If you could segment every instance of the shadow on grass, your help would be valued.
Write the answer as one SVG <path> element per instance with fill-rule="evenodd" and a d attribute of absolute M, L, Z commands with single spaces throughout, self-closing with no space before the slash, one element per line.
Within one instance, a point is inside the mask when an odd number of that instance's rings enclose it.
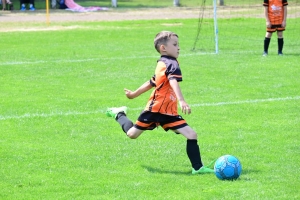
<path fill-rule="evenodd" d="M 257 179 L 255 178 L 250 174 L 257 174 L 261 173 L 260 170 L 254 169 L 243 169 L 243 170 L 240 177 L 239 176 L 238 181 L 254 181 Z"/>
<path fill-rule="evenodd" d="M 241 173 L 241 175 L 248 175 L 254 173 L 259 173 L 260 171 L 261 170 L 253 169 L 243 169 Z"/>
<path fill-rule="evenodd" d="M 290 56 L 288 55 L 295 56 L 300 56 L 300 53 L 286 53 L 288 54 L 284 54 L 284 56 Z"/>
<path fill-rule="evenodd" d="M 141 166 L 147 170 L 147 171 L 151 173 L 166 174 L 183 175 L 192 175 L 191 171 L 185 171 L 187 172 L 181 171 L 169 170 L 165 170 L 148 166 L 143 165 Z M 246 180 L 250 180 L 248 176 L 248 178 L 243 177 L 244 175 L 255 174 L 260 172 L 260 170 L 254 169 L 243 169 L 241 175 L 241 179 Z M 205 175 L 207 174 L 202 174 Z"/>
<path fill-rule="evenodd" d="M 191 171 L 184 172 L 184 171 L 167 170 L 164 170 L 156 168 L 143 165 L 141 166 L 146 169 L 149 172 L 153 173 L 166 174 L 184 175 L 191 175 Z"/>

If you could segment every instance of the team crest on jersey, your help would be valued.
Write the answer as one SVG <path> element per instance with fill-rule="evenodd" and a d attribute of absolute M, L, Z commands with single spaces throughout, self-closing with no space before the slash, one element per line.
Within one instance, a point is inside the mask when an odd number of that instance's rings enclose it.
<path fill-rule="evenodd" d="M 170 100 L 174 101 L 173 102 L 177 101 L 176 97 L 174 97 L 171 93 L 170 95 Z"/>
<path fill-rule="evenodd" d="M 271 7 L 272 11 L 274 16 L 279 16 L 281 13 L 282 8 L 279 6 L 275 6 L 274 3 Z"/>

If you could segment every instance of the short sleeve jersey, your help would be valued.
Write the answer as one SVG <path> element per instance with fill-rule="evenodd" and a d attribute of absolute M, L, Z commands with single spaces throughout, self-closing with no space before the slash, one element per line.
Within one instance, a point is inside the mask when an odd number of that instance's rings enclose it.
<path fill-rule="evenodd" d="M 287 0 L 264 0 L 264 1 L 263 5 L 268 7 L 268 13 L 269 19 L 271 23 L 271 24 L 276 25 L 282 24 L 282 23 L 284 16 L 284 11 L 283 7 L 288 5 L 288 4 Z"/>
<path fill-rule="evenodd" d="M 164 114 L 167 115 L 176 116 L 178 115 L 177 106 L 177 99 L 176 95 L 171 86 L 169 80 L 175 79 L 179 82 L 182 81 L 182 76 L 178 61 L 174 58 L 169 56 L 162 56 L 157 62 L 156 71 L 155 69 L 155 74 L 150 81 L 151 85 L 155 87 L 150 97 L 145 109 L 147 111 Z"/>

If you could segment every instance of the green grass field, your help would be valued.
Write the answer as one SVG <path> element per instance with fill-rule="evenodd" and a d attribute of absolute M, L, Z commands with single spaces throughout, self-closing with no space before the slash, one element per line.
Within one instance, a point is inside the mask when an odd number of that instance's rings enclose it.
<path fill-rule="evenodd" d="M 221 37 L 230 33 L 220 32 L 220 54 L 214 54 L 213 50 L 202 52 L 206 41 L 199 41 L 197 51 L 190 51 L 195 39 L 198 19 L 185 19 L 183 20 L 146 20 L 142 21 L 51 23 L 60 30 L 0 32 L 1 43 L 0 48 L 0 199 L 6 200 L 17 199 L 87 199 L 176 199 L 180 200 L 201 199 L 299 199 L 300 175 L 299 167 L 300 159 L 299 135 L 300 125 L 300 78 L 299 57 L 300 53 L 299 36 L 299 19 L 291 19 L 290 23 L 294 24 L 293 31 L 286 31 L 285 55 L 281 57 L 276 55 L 276 38 L 272 40 L 269 57 L 262 57 L 264 29 L 257 33 L 258 28 L 251 29 L 251 24 L 260 24 L 262 19 L 252 19 L 242 24 L 249 30 L 244 32 L 243 47 L 235 47 L 237 37 Z M 190 165 L 185 152 L 186 140 L 181 136 L 159 129 L 147 132 L 136 140 L 128 139 L 114 120 L 106 117 L 104 113 L 107 107 L 127 105 L 129 109 L 128 117 L 135 121 L 151 93 L 147 93 L 134 100 L 128 100 L 123 93 L 123 88 L 135 89 L 152 76 L 159 56 L 152 45 L 155 34 L 162 30 L 170 30 L 179 34 L 181 53 L 178 59 L 183 73 L 182 91 L 186 100 L 192 108 L 192 114 L 184 117 L 192 128 L 198 132 L 203 161 L 206 163 L 225 154 L 230 154 L 239 158 L 242 164 L 243 170 L 239 179 L 235 181 L 220 181 L 213 175 L 192 175 Z M 7 27 L 43 27 L 47 25 L 27 22 L 27 24 L 7 23 Z M 233 19 L 225 27 L 234 35 L 239 35 L 235 23 L 240 19 Z M 224 19 L 219 21 L 220 30 L 225 30 Z"/>

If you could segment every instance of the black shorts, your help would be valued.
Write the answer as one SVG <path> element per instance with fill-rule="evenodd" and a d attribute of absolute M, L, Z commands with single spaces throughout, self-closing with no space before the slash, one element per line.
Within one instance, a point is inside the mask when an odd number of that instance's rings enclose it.
<path fill-rule="evenodd" d="M 154 113 L 147 111 L 146 111 L 142 113 L 141 114 L 135 124 L 134 127 L 140 130 L 152 130 L 157 127 L 160 126 L 166 131 L 170 130 L 168 129 L 174 130 L 178 130 L 176 129 L 182 128 L 188 125 L 184 119 L 179 115 L 175 116 L 166 115 L 159 113 Z"/>
<path fill-rule="evenodd" d="M 276 24 L 278 25 L 271 25 L 271 26 L 269 29 L 267 26 L 267 32 L 270 32 L 283 31 L 285 30 L 284 26 L 283 28 L 281 24 Z"/>

